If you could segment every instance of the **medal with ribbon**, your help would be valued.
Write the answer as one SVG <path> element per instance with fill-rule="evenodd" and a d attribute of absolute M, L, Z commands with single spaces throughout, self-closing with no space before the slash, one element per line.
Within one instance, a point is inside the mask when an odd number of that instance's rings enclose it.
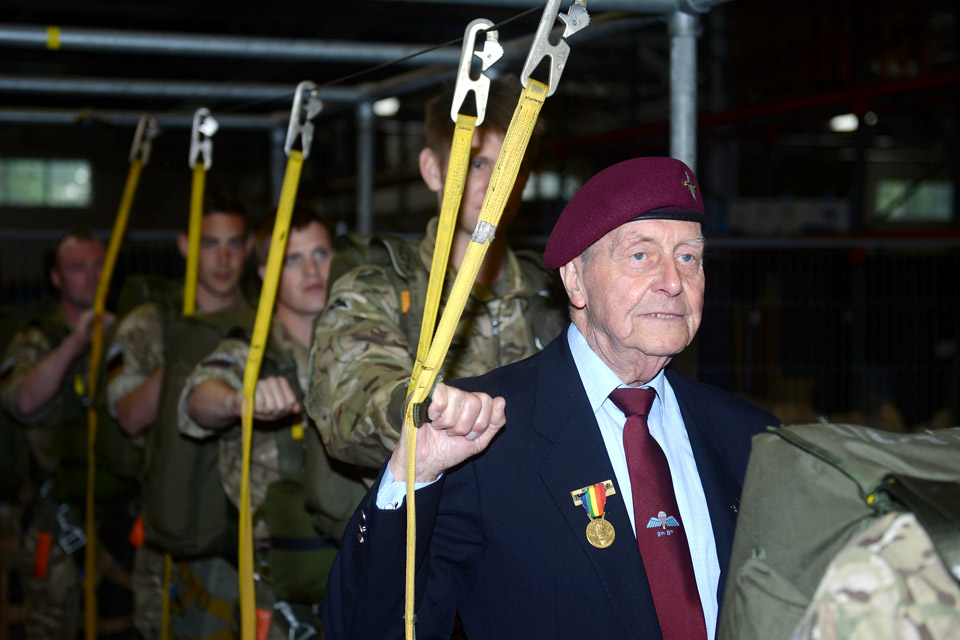
<path fill-rule="evenodd" d="M 601 549 L 609 547 L 615 539 L 615 531 L 613 525 L 604 519 L 605 506 L 608 490 L 607 483 L 601 482 L 581 489 L 578 497 L 580 503 L 591 519 L 586 529 L 586 536 L 591 545 Z M 612 492 L 612 485 L 609 490 Z"/>

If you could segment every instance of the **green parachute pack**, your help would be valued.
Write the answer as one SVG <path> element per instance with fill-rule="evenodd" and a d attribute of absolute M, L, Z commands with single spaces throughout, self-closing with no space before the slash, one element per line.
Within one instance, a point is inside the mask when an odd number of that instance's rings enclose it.
<path fill-rule="evenodd" d="M 889 512 L 912 512 L 930 537 L 943 566 L 960 581 L 960 427 L 905 435 L 854 425 L 820 423 L 780 427 L 754 437 L 739 512 L 717 637 L 722 640 L 790 640 L 832 560 L 851 540 Z"/>
<path fill-rule="evenodd" d="M 176 556 L 197 557 L 231 553 L 235 548 L 236 511 L 221 487 L 218 461 L 218 443 L 216 439 L 198 440 L 181 434 L 178 427 L 178 403 L 186 378 L 201 359 L 213 351 L 222 339 L 238 327 L 244 330 L 253 326 L 255 311 L 245 307 L 193 317 L 171 317 L 165 323 L 165 346 L 164 369 L 157 421 L 148 434 L 146 468 L 143 479 L 143 516 L 147 541 Z"/>
<path fill-rule="evenodd" d="M 185 558 L 218 555 L 232 556 L 236 554 L 237 512 L 223 489 L 219 469 L 219 444 L 217 438 L 201 440 L 181 434 L 178 427 L 179 398 L 188 375 L 203 358 L 213 352 L 221 340 L 231 337 L 249 341 L 256 311 L 245 306 L 228 310 L 189 318 L 178 317 L 170 320 L 166 337 L 165 367 L 157 422 L 148 439 L 148 466 L 144 478 L 144 521 L 147 541 L 174 555 Z M 317 532 L 305 507 L 304 468 L 304 431 L 296 415 L 269 425 L 278 446 L 281 479 L 268 487 L 265 502 L 252 517 L 265 520 L 271 532 L 268 566 L 259 567 L 262 577 L 272 584 L 278 601 L 314 602 L 320 599 L 337 548 Z M 301 398 L 296 366 L 291 355 L 267 344 L 260 377 L 284 376 Z"/>

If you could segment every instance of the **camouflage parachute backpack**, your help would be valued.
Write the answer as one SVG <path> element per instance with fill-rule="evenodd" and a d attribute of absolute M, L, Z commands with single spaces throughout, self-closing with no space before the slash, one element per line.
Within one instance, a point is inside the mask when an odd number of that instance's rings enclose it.
<path fill-rule="evenodd" d="M 894 511 L 912 514 L 931 539 L 941 569 L 953 571 L 953 581 L 960 580 L 960 427 L 914 434 L 897 434 L 859 426 L 821 423 L 780 427 L 754 437 L 745 481 L 717 635 L 720 640 L 789 640 L 800 622 L 829 565 L 838 553 L 885 515 Z M 851 599 L 861 600 L 870 594 L 851 594 Z M 927 611 L 925 615 L 940 615 L 944 612 Z"/>

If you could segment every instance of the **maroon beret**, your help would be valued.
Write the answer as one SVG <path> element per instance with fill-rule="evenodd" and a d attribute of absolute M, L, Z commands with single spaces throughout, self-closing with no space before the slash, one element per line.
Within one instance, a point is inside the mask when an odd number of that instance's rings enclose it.
<path fill-rule="evenodd" d="M 627 222 L 640 219 L 667 219 L 700 222 L 704 221 L 704 207 L 696 176 L 683 162 L 666 156 L 631 159 L 608 167 L 587 181 L 564 208 L 548 240 L 544 254 L 544 264 L 549 269 L 555 269 L 567 263 L 610 231 Z"/>

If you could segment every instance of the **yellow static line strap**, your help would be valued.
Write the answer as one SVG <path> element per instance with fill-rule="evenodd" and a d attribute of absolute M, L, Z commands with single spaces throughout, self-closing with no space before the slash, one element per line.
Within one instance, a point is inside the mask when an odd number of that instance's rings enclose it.
<path fill-rule="evenodd" d="M 408 395 L 421 371 L 432 341 L 454 232 L 470 159 L 470 155 L 475 128 L 476 117 L 458 114 L 447 168 L 436 242 L 433 254 L 415 365 L 408 388 Z"/>
<path fill-rule="evenodd" d="M 416 518 L 414 492 L 417 431 L 413 426 L 413 407 L 424 400 L 432 387 L 438 371 L 443 361 L 491 239 L 485 232 L 475 233 L 459 270 L 421 373 L 414 382 L 408 398 L 403 436 L 405 449 L 407 518 L 406 591 L 404 615 L 405 635 L 408 640 L 414 640 L 414 616 L 416 536 Z M 477 226 L 478 230 L 495 228 L 515 183 L 524 154 L 548 91 L 548 86 L 529 78 L 514 113 L 488 187 Z"/>
<path fill-rule="evenodd" d="M 191 195 L 188 231 L 188 249 L 186 269 L 183 308 L 182 312 L 184 317 L 195 315 L 198 273 L 198 262 L 202 223 L 202 208 L 205 189 L 206 166 L 202 163 L 196 163 L 193 169 L 193 177 Z"/>
<path fill-rule="evenodd" d="M 89 378 L 87 388 L 90 400 L 88 414 L 86 515 L 85 530 L 87 538 L 84 556 L 85 575 L 84 580 L 84 628 L 86 640 L 95 640 L 97 636 L 97 581 L 95 505 L 95 449 L 97 434 L 97 414 L 94 401 L 97 391 L 99 367 L 103 351 L 103 319 L 105 304 L 118 254 L 126 228 L 143 164 L 139 157 L 131 161 L 127 179 L 105 256 L 94 299 Z"/>
<path fill-rule="evenodd" d="M 59 50 L 61 46 L 61 30 L 59 26 L 51 26 L 53 25 L 47 27 L 47 50 Z"/>
<path fill-rule="evenodd" d="M 292 149 L 289 157 L 270 246 L 243 382 L 242 425 L 242 440 L 243 444 L 241 498 L 239 520 L 239 556 L 238 561 L 242 640 L 255 640 L 257 627 L 256 607 L 254 594 L 252 520 L 250 497 L 250 466 L 252 439 L 253 413 L 256 387 L 268 337 L 288 236 L 290 223 L 303 163 L 303 152 Z"/>

